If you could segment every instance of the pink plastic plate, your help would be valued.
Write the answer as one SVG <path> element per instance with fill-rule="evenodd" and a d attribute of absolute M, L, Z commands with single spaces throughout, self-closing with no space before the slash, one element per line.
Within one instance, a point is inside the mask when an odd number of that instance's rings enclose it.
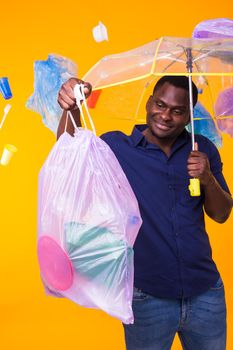
<path fill-rule="evenodd" d="M 62 291 L 66 290 L 72 286 L 73 280 L 73 268 L 70 259 L 66 253 L 59 245 L 55 240 L 48 236 L 44 235 L 39 239 L 38 244 L 38 256 L 41 272 L 43 277 L 48 284 L 48 285 L 57 290 Z"/>

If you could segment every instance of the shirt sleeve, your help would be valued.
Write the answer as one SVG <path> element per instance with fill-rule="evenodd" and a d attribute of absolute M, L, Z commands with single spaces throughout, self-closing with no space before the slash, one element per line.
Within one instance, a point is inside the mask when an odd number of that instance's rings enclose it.
<path fill-rule="evenodd" d="M 99 136 L 103 141 L 107 142 L 108 137 L 108 133 L 105 133 Z"/>

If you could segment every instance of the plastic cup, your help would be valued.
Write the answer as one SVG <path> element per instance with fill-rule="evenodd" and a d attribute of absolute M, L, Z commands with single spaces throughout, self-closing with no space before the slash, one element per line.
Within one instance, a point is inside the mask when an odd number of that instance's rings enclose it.
<path fill-rule="evenodd" d="M 13 155 L 13 154 L 17 152 L 17 148 L 13 145 L 12 145 L 9 144 L 5 145 L 2 155 L 1 159 L 0 164 L 4 166 L 8 165 Z"/>
<path fill-rule="evenodd" d="M 94 109 L 98 101 L 100 95 L 102 91 L 101 89 L 99 90 L 92 91 L 92 92 L 87 101 L 87 105 L 89 109 L 90 108 Z"/>
<path fill-rule="evenodd" d="M 101 42 L 105 40 L 108 41 L 108 36 L 107 29 L 103 23 L 102 22 L 98 22 L 100 23 L 92 29 L 94 30 L 92 30 L 94 39 L 96 42 Z"/>
<path fill-rule="evenodd" d="M 12 94 L 8 80 L 8 78 L 6 77 L 2 77 L 4 78 L 0 78 L 0 91 L 1 93 L 5 100 L 6 99 L 10 99 L 12 96 Z"/>
<path fill-rule="evenodd" d="M 43 235 L 38 242 L 38 255 L 41 272 L 43 277 L 48 284 L 50 286 L 56 290 L 63 291 L 69 289 L 72 285 L 74 276 L 73 278 L 74 271 L 70 260 L 66 252 L 62 248 L 51 236 Z"/>

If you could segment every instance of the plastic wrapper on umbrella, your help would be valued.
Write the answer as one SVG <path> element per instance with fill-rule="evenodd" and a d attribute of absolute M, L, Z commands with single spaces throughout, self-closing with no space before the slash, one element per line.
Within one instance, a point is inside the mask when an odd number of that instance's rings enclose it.
<path fill-rule="evenodd" d="M 233 87 L 229 87 L 222 90 L 218 95 L 216 101 L 214 108 L 218 126 L 221 131 L 233 137 L 233 110 L 232 106 L 233 102 Z M 193 34 L 193 38 L 205 38 L 203 39 L 212 38 L 233 38 L 233 21 L 229 19 L 223 18 L 217 18 L 203 21 L 198 24 L 195 28 Z M 215 54 L 217 56 L 227 63 L 229 63 L 228 68 L 231 73 L 233 69 L 232 64 L 233 60 L 230 54 L 228 58 L 229 51 L 225 50 L 220 55 L 217 51 Z M 222 79 L 222 88 L 224 88 L 225 81 L 229 80 L 223 74 Z M 230 81 L 231 85 L 232 85 L 231 79 Z"/>
<path fill-rule="evenodd" d="M 232 20 L 225 18 L 215 18 L 217 19 L 213 19 L 205 20 L 197 24 L 193 32 L 193 37 L 196 38 L 225 38 L 229 38 L 233 37 L 233 20 Z"/>
<path fill-rule="evenodd" d="M 222 145 L 222 138 L 217 128 L 213 119 L 210 114 L 200 102 L 197 102 L 197 103 L 194 108 L 194 126 L 195 134 L 200 134 L 210 139 L 216 146 L 217 147 L 221 147 Z M 189 132 L 190 132 L 190 124 L 186 127 Z"/>
<path fill-rule="evenodd" d="M 228 134 L 232 137 L 233 137 L 233 87 L 229 87 L 220 92 L 216 101 L 214 108 L 218 126 L 221 131 Z"/>
<path fill-rule="evenodd" d="M 34 66 L 34 92 L 32 96 L 27 100 L 26 106 L 30 109 L 38 113 L 42 116 L 43 123 L 51 130 L 56 133 L 60 118 L 62 114 L 62 110 L 57 102 L 58 93 L 61 85 L 71 77 L 77 76 L 77 68 L 76 64 L 69 59 L 58 55 L 53 54 L 49 55 L 47 60 L 43 61 L 44 60 L 35 61 Z"/>

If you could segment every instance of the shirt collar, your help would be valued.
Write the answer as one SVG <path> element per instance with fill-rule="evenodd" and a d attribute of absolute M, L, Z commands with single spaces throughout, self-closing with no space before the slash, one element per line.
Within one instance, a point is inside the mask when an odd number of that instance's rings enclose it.
<path fill-rule="evenodd" d="M 135 125 L 132 132 L 130 137 L 131 137 L 133 144 L 136 147 L 140 145 L 144 147 L 149 144 L 147 141 L 145 137 L 142 133 L 147 127 L 147 125 L 146 124 L 143 124 L 139 125 Z M 190 134 L 185 128 L 184 131 L 179 135 L 172 148 L 172 151 L 176 150 L 184 144 L 188 142 L 191 138 Z M 158 148 L 160 147 L 154 144 L 152 145 L 156 148 Z"/>
<path fill-rule="evenodd" d="M 145 137 L 142 133 L 147 127 L 146 123 L 141 125 L 135 125 L 132 132 L 131 137 L 132 140 L 135 147 L 139 145 L 142 142 L 144 144 L 146 141 Z M 145 141 L 143 142 L 141 141 Z"/>

